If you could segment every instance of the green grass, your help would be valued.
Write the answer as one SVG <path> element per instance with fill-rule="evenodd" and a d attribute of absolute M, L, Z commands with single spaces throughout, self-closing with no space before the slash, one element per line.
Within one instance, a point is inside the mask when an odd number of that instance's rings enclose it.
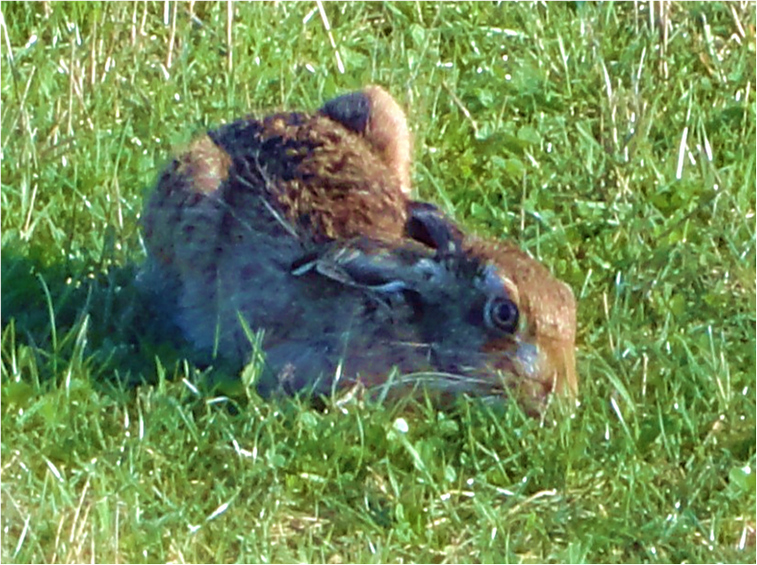
<path fill-rule="evenodd" d="M 443 4 L 324 4 L 344 73 L 315 3 L 235 4 L 230 42 L 227 4 L 152 4 L 2 3 L 2 561 L 341 562 L 752 562 L 755 556 L 755 6 L 746 3 L 666 4 L 655 3 Z M 579 300 L 580 406 L 553 405 L 542 420 L 527 419 L 516 406 L 484 407 L 472 402 L 444 414 L 427 407 L 356 405 L 319 411 L 292 401 L 263 402 L 244 380 L 233 402 L 207 393 L 198 369 L 182 361 L 173 346 L 138 334 L 154 325 L 133 307 L 132 276 L 144 255 L 137 224 L 144 196 L 171 152 L 197 132 L 252 111 L 316 107 L 325 99 L 371 82 L 385 85 L 407 107 L 416 141 L 414 179 L 420 197 L 440 203 L 472 230 L 515 239 L 571 285 Z M 124 386 L 145 379 L 154 385 Z"/>

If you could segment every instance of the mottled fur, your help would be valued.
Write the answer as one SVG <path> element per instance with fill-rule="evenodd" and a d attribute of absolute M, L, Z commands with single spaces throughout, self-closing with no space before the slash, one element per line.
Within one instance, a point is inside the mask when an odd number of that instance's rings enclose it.
<path fill-rule="evenodd" d="M 404 115 L 392 97 L 376 86 L 328 102 L 318 113 L 278 113 L 260 119 L 246 118 L 201 135 L 167 166 L 145 208 L 143 222 L 149 258 L 144 271 L 148 286 L 174 311 L 167 312 L 194 346 L 242 365 L 249 357 L 251 346 L 240 318 L 253 330 L 264 329 L 267 371 L 259 387 L 264 395 L 278 389 L 293 392 L 309 387 L 320 393 L 359 382 L 369 386 L 384 385 L 393 366 L 406 376 L 391 381 L 391 392 L 422 386 L 449 394 L 500 395 L 517 390 L 530 397 L 542 398 L 553 389 L 575 392 L 575 303 L 572 292 L 542 265 L 511 244 L 468 238 L 433 206 L 410 201 L 410 137 Z M 492 326 L 487 309 L 492 300 L 509 301 L 521 312 L 521 324 L 513 331 Z"/>

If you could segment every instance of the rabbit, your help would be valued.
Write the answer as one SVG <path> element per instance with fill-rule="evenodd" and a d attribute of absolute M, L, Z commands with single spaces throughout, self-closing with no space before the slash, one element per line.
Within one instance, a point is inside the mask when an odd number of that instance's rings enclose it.
<path fill-rule="evenodd" d="M 378 86 L 330 100 L 316 113 L 280 113 L 258 120 L 246 118 L 200 136 L 167 167 L 145 209 L 143 222 L 148 259 L 142 276 L 187 339 L 198 349 L 215 352 L 241 366 L 251 353 L 249 330 L 265 330 L 266 368 L 257 387 L 263 396 L 281 392 L 323 394 L 359 383 L 388 392 L 435 389 L 444 395 L 508 396 L 515 388 L 541 400 L 551 391 L 575 393 L 575 300 L 568 286 L 554 278 L 545 267 L 512 244 L 468 237 L 433 205 L 410 200 L 410 137 L 404 114 L 392 97 Z M 394 367 L 402 377 L 388 379 Z"/>

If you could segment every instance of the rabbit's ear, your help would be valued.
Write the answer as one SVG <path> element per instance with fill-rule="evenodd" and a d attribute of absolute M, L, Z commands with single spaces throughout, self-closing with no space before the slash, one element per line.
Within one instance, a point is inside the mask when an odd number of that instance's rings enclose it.
<path fill-rule="evenodd" d="M 309 273 L 319 275 L 345 286 L 375 290 L 381 292 L 396 292 L 402 290 L 404 286 L 401 281 L 392 280 L 389 273 L 377 268 L 370 260 L 366 261 L 364 256 L 351 256 L 347 258 L 328 254 L 320 256 L 311 254 L 300 259 L 293 264 L 291 272 L 294 276 L 300 277 Z"/>
<path fill-rule="evenodd" d="M 391 247 L 374 240 L 358 239 L 347 243 L 341 242 L 337 245 L 332 245 L 321 251 L 309 254 L 294 263 L 291 271 L 294 276 L 302 276 L 309 273 L 315 273 L 347 286 L 369 289 L 381 293 L 395 293 L 416 288 L 420 281 L 427 280 L 435 274 L 433 270 L 442 268 L 427 249 L 417 245 L 409 245 L 402 248 Z"/>
<path fill-rule="evenodd" d="M 411 200 L 408 204 L 408 218 L 405 228 L 406 235 L 436 250 L 440 254 L 444 255 L 451 254 L 457 254 L 462 248 L 463 235 L 460 229 L 433 204 Z"/>

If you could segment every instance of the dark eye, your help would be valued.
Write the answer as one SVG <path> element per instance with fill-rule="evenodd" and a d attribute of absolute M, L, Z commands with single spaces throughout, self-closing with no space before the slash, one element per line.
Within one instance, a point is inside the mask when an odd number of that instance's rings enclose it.
<path fill-rule="evenodd" d="M 485 319 L 489 328 L 495 328 L 506 333 L 515 333 L 518 327 L 519 317 L 519 312 L 516 304 L 507 298 L 499 297 L 490 299 L 486 304 L 485 309 Z"/>

